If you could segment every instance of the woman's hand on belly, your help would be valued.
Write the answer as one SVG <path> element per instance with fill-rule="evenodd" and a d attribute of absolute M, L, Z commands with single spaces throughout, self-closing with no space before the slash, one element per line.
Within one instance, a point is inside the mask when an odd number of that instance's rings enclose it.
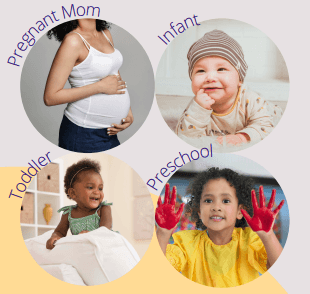
<path fill-rule="evenodd" d="M 130 109 L 128 114 L 127 117 L 122 119 L 122 124 L 113 124 L 111 128 L 110 126 L 107 131 L 109 136 L 115 135 L 119 132 L 122 131 L 127 128 L 132 124 L 134 120 L 133 115 L 131 109 Z"/>
<path fill-rule="evenodd" d="M 98 88 L 98 92 L 110 95 L 117 94 L 125 94 L 125 90 L 124 92 L 123 89 L 127 88 L 126 84 L 121 78 L 119 75 L 110 75 L 106 77 L 97 82 L 96 85 Z"/>

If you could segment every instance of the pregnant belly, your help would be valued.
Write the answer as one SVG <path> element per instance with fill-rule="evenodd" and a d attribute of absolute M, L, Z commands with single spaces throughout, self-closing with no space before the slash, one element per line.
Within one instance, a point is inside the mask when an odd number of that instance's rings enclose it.
<path fill-rule="evenodd" d="M 90 128 L 106 128 L 111 126 L 111 124 L 121 124 L 121 120 L 127 116 L 130 108 L 130 98 L 127 89 L 126 89 L 124 94 L 111 95 L 101 94 L 94 95 L 90 97 L 69 104 L 65 112 L 67 117 L 72 121 L 78 125 L 83 127 Z"/>

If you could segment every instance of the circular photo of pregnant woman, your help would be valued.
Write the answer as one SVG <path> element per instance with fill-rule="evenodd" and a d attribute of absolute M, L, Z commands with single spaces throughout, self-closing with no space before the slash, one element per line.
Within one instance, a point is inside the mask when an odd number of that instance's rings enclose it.
<path fill-rule="evenodd" d="M 145 120 L 150 110 L 154 96 L 154 79 L 152 67 L 147 54 L 137 40 L 125 30 L 104 20 L 96 19 L 75 19 L 61 24 L 53 28 L 40 38 L 29 53 L 23 67 L 21 79 L 21 94 L 24 107 L 28 117 L 34 126 L 46 139 L 64 149 L 77 152 L 88 153 L 99 152 L 111 149 L 126 141 L 138 130 Z"/>
<path fill-rule="evenodd" d="M 26 246 L 31 255 L 25 254 L 27 261 L 28 269 L 32 276 L 40 275 L 41 284 L 48 285 L 52 282 L 52 276 L 70 284 L 89 286 L 104 284 L 115 280 L 123 276 L 136 266 L 147 250 L 152 239 L 154 228 L 154 208 L 151 196 L 145 184 L 138 174 L 128 165 L 115 157 L 102 153 L 88 155 L 76 153 L 71 153 L 50 163 L 37 173 L 29 185 L 24 196 L 20 213 L 21 232 Z M 36 174 L 35 169 L 31 167 L 24 173 L 32 175 Z M 51 275 L 42 275 L 41 268 Z"/>
<path fill-rule="evenodd" d="M 232 152 L 247 148 L 261 141 L 272 132 L 279 122 L 286 107 L 289 94 L 289 79 L 287 67 L 281 52 L 270 38 L 260 30 L 246 23 L 230 19 L 214 19 L 201 22 L 199 26 L 191 27 L 174 38 L 167 47 L 159 63 L 156 74 L 156 96 L 158 105 L 162 115 L 168 126 L 179 138 L 197 148 L 202 148 L 213 143 L 213 150 L 219 152 Z"/>

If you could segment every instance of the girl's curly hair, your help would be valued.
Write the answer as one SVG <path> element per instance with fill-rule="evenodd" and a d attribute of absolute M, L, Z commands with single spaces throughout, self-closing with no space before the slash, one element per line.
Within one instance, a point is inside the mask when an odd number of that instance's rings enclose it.
<path fill-rule="evenodd" d="M 99 174 L 100 174 L 101 167 L 99 163 L 99 162 L 88 159 L 87 160 L 86 158 L 81 160 L 67 168 L 66 173 L 64 178 L 64 182 L 65 194 L 66 192 L 68 198 L 71 199 L 68 193 L 69 188 L 72 188 L 74 183 L 80 180 L 80 172 L 84 171 L 88 171 L 91 170 Z"/>
<path fill-rule="evenodd" d="M 53 35 L 57 41 L 62 42 L 66 34 L 70 33 L 70 32 L 78 27 L 78 20 L 72 20 L 67 22 L 66 22 L 59 25 L 53 28 L 47 32 L 47 36 L 50 40 L 51 39 Z M 98 31 L 102 31 L 106 29 L 110 28 L 111 24 L 103 20 L 97 19 L 96 20 L 96 30 Z"/>
<path fill-rule="evenodd" d="M 197 175 L 190 184 L 187 191 L 190 195 L 190 200 L 187 204 L 185 208 L 185 212 L 191 215 L 191 220 L 196 223 L 196 228 L 199 229 L 206 230 L 207 228 L 202 222 L 198 214 L 200 210 L 200 202 L 202 193 L 205 186 L 209 180 L 222 178 L 227 180 L 230 185 L 235 188 L 238 201 L 238 205 L 242 205 L 242 208 L 248 212 L 252 217 L 253 211 L 251 201 L 251 192 L 254 188 L 254 183 L 252 179 L 241 175 L 236 172 L 232 170 L 227 168 L 223 169 L 212 167 L 205 171 L 198 174 Z M 243 217 L 241 220 L 236 219 L 235 227 L 241 227 L 243 228 L 248 226 L 246 221 Z"/>

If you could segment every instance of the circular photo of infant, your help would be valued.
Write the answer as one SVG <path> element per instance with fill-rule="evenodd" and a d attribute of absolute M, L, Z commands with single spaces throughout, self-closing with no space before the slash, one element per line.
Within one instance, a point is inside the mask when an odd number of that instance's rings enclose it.
<path fill-rule="evenodd" d="M 50 30 L 38 40 L 34 29 L 24 35 L 25 42 L 31 38 L 33 47 L 29 53 L 23 67 L 20 84 L 22 101 L 27 115 L 32 124 L 46 139 L 64 149 L 82 153 L 96 153 L 115 148 L 135 134 L 144 122 L 150 110 L 154 97 L 154 76 L 150 60 L 140 43 L 128 32 L 124 29 L 107 21 L 99 19 L 76 19 L 61 24 L 55 27 L 49 26 Z"/>
<path fill-rule="evenodd" d="M 93 154 L 90 158 L 78 153 L 71 153 L 48 164 L 40 171 L 37 165 L 30 163 L 28 167 L 23 169 L 24 177 L 28 181 L 32 179 L 23 198 L 20 214 L 21 232 L 26 246 L 36 264 L 29 255 L 28 263 L 33 274 L 43 269 L 53 277 L 70 284 L 88 286 L 105 284 L 120 278 L 136 266 L 147 250 L 152 239 L 154 227 L 154 208 L 151 196 L 146 186 L 140 177 L 132 168 L 122 161 L 112 156 L 102 153 Z M 41 277 L 47 285 L 51 282 L 49 274 Z"/>
<path fill-rule="evenodd" d="M 202 148 L 213 143 L 213 150 L 220 152 L 229 152 L 241 150 L 259 142 L 271 133 L 279 122 L 286 107 L 289 94 L 289 74 L 283 57 L 277 47 L 268 36 L 256 28 L 244 22 L 228 19 L 215 19 L 203 22 L 179 34 L 167 47 L 160 61 L 156 74 L 156 97 L 159 108 L 164 119 L 171 130 L 184 141 L 197 148 Z"/>

